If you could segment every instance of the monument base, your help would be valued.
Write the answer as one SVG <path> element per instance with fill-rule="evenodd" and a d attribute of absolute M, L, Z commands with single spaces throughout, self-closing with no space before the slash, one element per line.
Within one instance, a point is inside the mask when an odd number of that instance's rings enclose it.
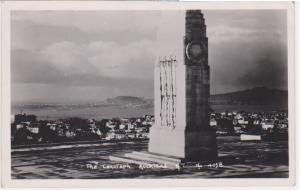
<path fill-rule="evenodd" d="M 157 127 L 153 126 L 150 130 L 149 138 L 150 137 L 149 143 L 148 152 L 143 151 L 139 152 L 135 151 L 130 153 L 126 153 L 123 155 L 109 156 L 109 160 L 117 162 L 125 162 L 125 163 L 142 165 L 157 164 L 165 165 L 167 168 L 180 169 L 182 165 L 189 163 L 211 163 L 218 162 L 217 145 L 216 138 L 216 134 L 214 130 L 208 129 L 200 131 L 185 131 L 177 130 L 170 128 Z"/>
<path fill-rule="evenodd" d="M 197 166 L 197 164 L 211 164 L 218 163 L 218 160 L 202 161 L 188 161 L 184 159 L 178 157 L 165 155 L 161 154 L 142 151 L 138 152 L 139 151 L 132 151 L 134 152 L 127 153 L 120 155 L 113 155 L 109 156 L 109 160 L 116 162 L 139 165 L 145 166 L 145 167 L 158 165 L 157 168 L 175 169 L 178 170 L 182 169 L 185 165 L 193 165 Z"/>
<path fill-rule="evenodd" d="M 159 128 L 154 126 L 150 130 L 150 138 L 148 150 L 151 153 L 155 153 L 170 156 L 174 156 L 179 158 L 183 161 L 191 162 L 198 161 L 216 161 L 218 158 L 217 151 L 217 147 L 216 136 L 215 131 L 210 129 L 199 131 L 184 131 L 178 130 L 159 127 Z"/>
<path fill-rule="evenodd" d="M 158 154 L 141 151 L 141 152 L 134 151 L 130 153 L 125 153 L 124 155 L 120 156 L 119 155 L 113 156 L 109 156 L 109 158 L 111 161 L 128 163 L 131 164 L 145 165 L 158 164 L 163 165 L 168 168 L 173 169 L 179 169 L 181 164 L 183 163 L 182 159 L 181 159 L 177 157 L 169 156 Z"/>

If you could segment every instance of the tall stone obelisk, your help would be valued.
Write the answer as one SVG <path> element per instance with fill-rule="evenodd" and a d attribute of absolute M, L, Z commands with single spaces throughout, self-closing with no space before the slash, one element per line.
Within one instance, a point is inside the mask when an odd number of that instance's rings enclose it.
<path fill-rule="evenodd" d="M 156 153 L 169 156 L 174 156 L 180 158 L 184 161 L 211 161 L 217 159 L 217 148 L 215 131 L 209 127 L 208 123 L 210 86 L 210 68 L 208 64 L 208 39 L 206 35 L 206 29 L 205 20 L 200 10 L 189 10 L 185 11 L 179 11 L 167 12 L 162 14 L 161 23 L 158 36 L 158 44 L 159 54 L 157 57 L 157 64 L 155 68 L 155 125 L 150 128 L 150 138 L 148 151 L 151 153 Z"/>

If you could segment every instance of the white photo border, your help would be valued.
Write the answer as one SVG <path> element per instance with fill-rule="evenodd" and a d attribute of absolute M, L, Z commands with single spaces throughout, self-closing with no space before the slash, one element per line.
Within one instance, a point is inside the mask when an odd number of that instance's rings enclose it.
<path fill-rule="evenodd" d="M 124 2 L 116 1 L 19 1 L 2 1 L 1 6 L 1 70 L 0 74 L 1 78 L 1 130 L 2 148 L 1 152 L 2 158 L 1 169 L 2 175 L 2 185 L 5 187 L 98 187 L 200 187 L 204 186 L 217 187 L 237 187 L 270 186 L 274 187 L 283 186 L 294 186 L 296 173 L 296 153 L 295 104 L 295 9 L 294 2 L 187 2 L 131 1 Z M 126 179 L 29 179 L 11 179 L 11 152 L 10 131 L 11 105 L 10 56 L 11 46 L 10 37 L 11 11 L 18 10 L 30 10 L 34 11 L 41 10 L 134 10 L 185 10 L 188 9 L 223 10 L 250 10 L 248 9 L 262 10 L 279 9 L 287 11 L 288 43 L 288 89 L 289 141 L 288 145 L 289 151 L 289 178 L 273 178 L 223 179 Z"/>

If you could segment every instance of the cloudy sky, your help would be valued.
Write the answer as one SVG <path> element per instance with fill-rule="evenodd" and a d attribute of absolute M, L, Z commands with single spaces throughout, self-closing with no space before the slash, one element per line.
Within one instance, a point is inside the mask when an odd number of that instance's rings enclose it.
<path fill-rule="evenodd" d="M 12 101 L 72 102 L 80 102 L 99 101 L 111 97 L 122 95 L 128 95 L 153 98 L 153 73 L 156 51 L 155 45 L 159 16 L 159 11 L 31 11 L 13 11 L 12 16 L 11 28 L 12 52 L 11 56 L 12 82 Z M 241 90 L 258 86 L 265 86 L 282 89 L 287 89 L 287 50 L 286 11 L 270 11 L 248 11 L 203 11 L 206 20 L 209 43 L 209 63 L 211 67 L 211 94 Z"/>

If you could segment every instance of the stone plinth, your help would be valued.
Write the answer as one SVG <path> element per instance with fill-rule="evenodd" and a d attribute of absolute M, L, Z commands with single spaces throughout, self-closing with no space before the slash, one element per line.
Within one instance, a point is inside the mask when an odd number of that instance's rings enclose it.
<path fill-rule="evenodd" d="M 216 136 L 215 131 L 211 130 L 195 131 L 189 131 L 171 130 L 160 128 L 161 129 L 154 127 L 150 129 L 150 133 L 149 138 L 150 138 L 148 150 L 151 153 L 157 153 L 169 156 L 175 156 L 179 158 L 183 161 L 213 161 L 217 160 L 217 149 Z"/>

